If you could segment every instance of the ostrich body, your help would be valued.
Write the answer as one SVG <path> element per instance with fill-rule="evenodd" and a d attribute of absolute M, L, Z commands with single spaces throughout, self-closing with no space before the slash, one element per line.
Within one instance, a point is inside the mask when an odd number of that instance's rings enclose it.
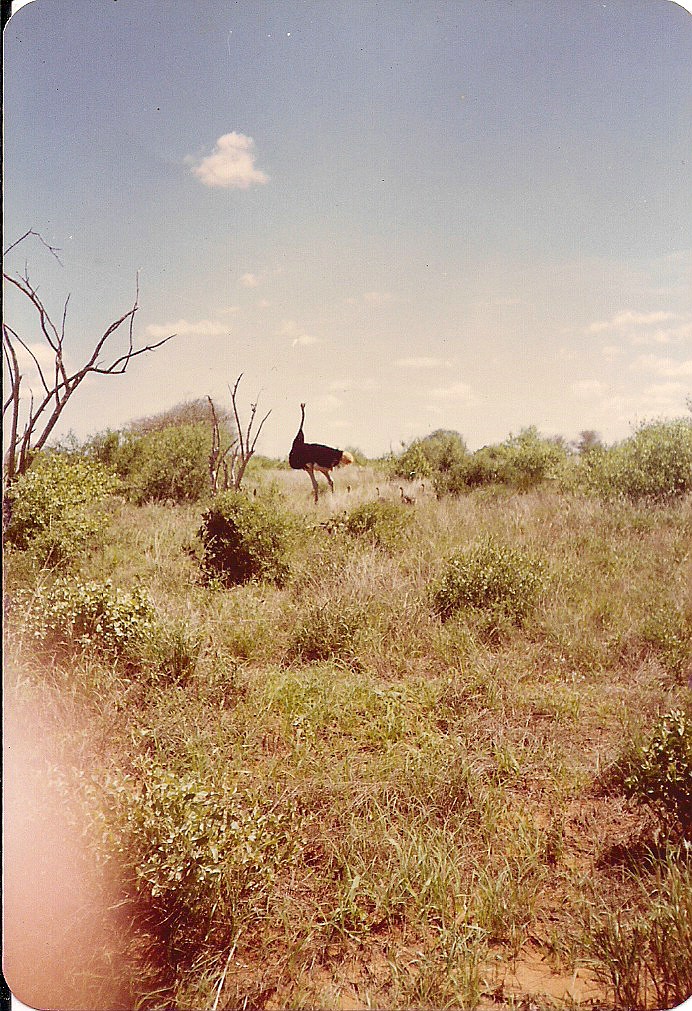
<path fill-rule="evenodd" d="M 318 503 L 319 491 L 314 471 L 324 474 L 333 493 L 334 487 L 330 472 L 334 467 L 345 466 L 354 462 L 351 454 L 345 451 L 320 444 L 305 442 L 303 430 L 305 414 L 305 403 L 301 407 L 301 423 L 300 428 L 293 442 L 289 456 L 290 467 L 297 470 L 304 469 L 309 474 L 313 486 L 314 502 Z"/>

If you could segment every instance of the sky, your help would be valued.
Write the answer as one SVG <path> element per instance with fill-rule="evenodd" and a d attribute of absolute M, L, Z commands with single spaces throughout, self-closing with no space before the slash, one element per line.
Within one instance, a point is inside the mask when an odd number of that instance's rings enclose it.
<path fill-rule="evenodd" d="M 33 0 L 14 13 L 4 34 L 4 250 L 30 228 L 59 250 L 59 263 L 36 238 L 25 240 L 5 257 L 5 271 L 28 272 L 56 321 L 69 294 L 65 341 L 68 363 L 79 367 L 110 323 L 131 308 L 139 284 L 136 338 L 139 346 L 177 333 L 163 348 L 134 360 L 125 375 L 87 380 L 65 411 L 56 434 L 87 436 L 207 395 L 230 407 L 229 387 L 242 371 L 241 410 L 258 400 L 260 416 L 271 410 L 256 451 L 286 458 L 306 401 L 305 438 L 378 456 L 440 428 L 459 431 L 471 449 L 501 441 L 528 426 L 572 440 L 592 429 L 610 444 L 653 418 L 687 416 L 692 385 L 692 14 L 670 0 L 243 0 Z M 44 362 L 36 321 L 9 291 L 4 316 Z M 25 388 L 39 389 L 29 360 L 23 368 Z"/>

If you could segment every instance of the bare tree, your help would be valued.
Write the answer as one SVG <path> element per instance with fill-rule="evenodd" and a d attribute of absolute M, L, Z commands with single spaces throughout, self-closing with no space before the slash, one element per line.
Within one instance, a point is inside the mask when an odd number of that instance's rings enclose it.
<path fill-rule="evenodd" d="M 3 349 L 9 393 L 3 404 L 3 418 L 9 413 L 8 438 L 3 467 L 3 481 L 8 483 L 28 469 L 33 454 L 44 447 L 70 399 L 88 375 L 117 375 L 125 373 L 131 361 L 138 356 L 160 347 L 176 335 L 172 334 L 154 343 L 138 348 L 134 344 L 134 319 L 139 307 L 139 279 L 137 275 L 135 299 L 132 307 L 110 324 L 96 340 L 86 361 L 78 368 L 69 370 L 65 360 L 66 321 L 69 297 L 65 301 L 60 322 L 56 324 L 44 304 L 25 267 L 23 274 L 2 273 L 4 280 L 24 297 L 36 313 L 42 338 L 53 360 L 50 366 L 42 365 L 29 343 L 8 324 L 3 322 Z M 25 397 L 22 387 L 23 378 L 20 360 L 25 354 L 32 360 L 42 389 L 35 400 L 33 390 Z M 37 238 L 60 263 L 56 248 L 48 245 L 38 232 L 30 230 L 5 250 L 4 256 L 31 236 Z M 127 332 L 127 347 L 122 353 L 110 352 L 109 342 L 122 328 Z"/>
<path fill-rule="evenodd" d="M 238 401 L 238 389 L 244 373 L 240 373 L 232 389 L 229 387 L 236 427 L 236 432 L 228 447 L 222 451 L 220 428 L 217 414 L 212 399 L 208 397 L 212 415 L 212 445 L 209 460 L 209 469 L 212 494 L 216 494 L 219 489 L 220 472 L 223 472 L 223 490 L 231 489 L 240 490 L 247 465 L 254 454 L 259 435 L 272 410 L 266 413 L 254 431 L 258 402 L 250 404 L 250 416 L 246 429 L 241 422 Z"/>

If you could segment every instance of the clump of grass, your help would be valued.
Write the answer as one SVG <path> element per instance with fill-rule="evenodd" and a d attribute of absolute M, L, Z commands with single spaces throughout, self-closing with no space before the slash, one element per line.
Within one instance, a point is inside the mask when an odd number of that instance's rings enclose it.
<path fill-rule="evenodd" d="M 585 940 L 592 957 L 594 972 L 613 993 L 615 1007 L 635 1011 L 650 1007 L 652 991 L 655 995 L 657 1008 L 673 1007 L 687 1000 L 692 990 L 692 964 L 688 956 L 692 947 L 692 869 L 688 853 L 685 857 L 669 850 L 662 866 L 656 868 L 652 888 L 643 882 L 637 884 L 638 899 L 644 912 L 632 908 L 613 912 L 604 896 L 596 899 L 588 909 Z"/>
<path fill-rule="evenodd" d="M 394 986 L 395 1007 L 453 1008 L 476 1008 L 482 996 L 481 967 L 487 951 L 483 936 L 468 925 L 463 924 L 459 926 L 453 925 L 439 931 L 434 944 L 429 950 L 419 951 L 403 966 L 400 959 L 391 963 Z"/>
<path fill-rule="evenodd" d="M 204 642 L 200 633 L 180 620 L 161 625 L 153 646 L 153 655 L 160 672 L 168 681 L 181 682 L 188 679 L 194 674 L 203 651 Z"/>
<path fill-rule="evenodd" d="M 356 537 L 364 537 L 380 547 L 391 549 L 397 545 L 410 524 L 411 514 L 399 504 L 382 499 L 378 499 L 364 503 L 352 510 L 346 517 L 345 526 L 346 531 Z"/>
<path fill-rule="evenodd" d="M 445 619 L 464 609 L 489 611 L 517 622 L 521 621 L 535 605 L 547 582 L 542 563 L 524 550 L 500 543 L 489 536 L 469 550 L 456 552 L 448 561 L 432 592 L 432 602 L 435 612 Z"/>
<path fill-rule="evenodd" d="M 355 663 L 359 655 L 359 639 L 363 629 L 368 624 L 368 614 L 364 605 L 359 602 L 346 599 L 330 597 L 324 603 L 308 606 L 301 614 L 297 621 L 287 653 L 287 659 L 291 661 L 300 660 L 311 663 L 327 660 L 338 660 Z"/>
<path fill-rule="evenodd" d="M 667 607 L 660 607 L 647 615 L 640 628 L 639 634 L 645 645 L 655 648 L 665 667 L 673 673 L 678 674 L 687 666 L 692 650 L 692 625 L 685 614 L 679 608 Z"/>

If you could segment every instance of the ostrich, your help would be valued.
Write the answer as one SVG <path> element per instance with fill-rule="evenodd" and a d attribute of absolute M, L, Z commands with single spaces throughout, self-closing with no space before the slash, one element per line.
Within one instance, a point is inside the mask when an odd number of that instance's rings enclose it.
<path fill-rule="evenodd" d="M 318 444 L 307 443 L 304 438 L 303 429 L 305 414 L 305 404 L 301 403 L 301 410 L 302 414 L 300 428 L 293 442 L 289 457 L 290 468 L 298 470 L 302 469 L 306 470 L 310 477 L 313 486 L 314 502 L 318 502 L 319 491 L 314 471 L 316 470 L 324 474 L 333 493 L 334 487 L 330 473 L 333 468 L 353 464 L 353 456 L 348 452 Z"/>
<path fill-rule="evenodd" d="M 411 505 L 415 504 L 415 498 L 405 493 L 403 487 L 400 487 L 401 500 L 404 504 Z"/>

